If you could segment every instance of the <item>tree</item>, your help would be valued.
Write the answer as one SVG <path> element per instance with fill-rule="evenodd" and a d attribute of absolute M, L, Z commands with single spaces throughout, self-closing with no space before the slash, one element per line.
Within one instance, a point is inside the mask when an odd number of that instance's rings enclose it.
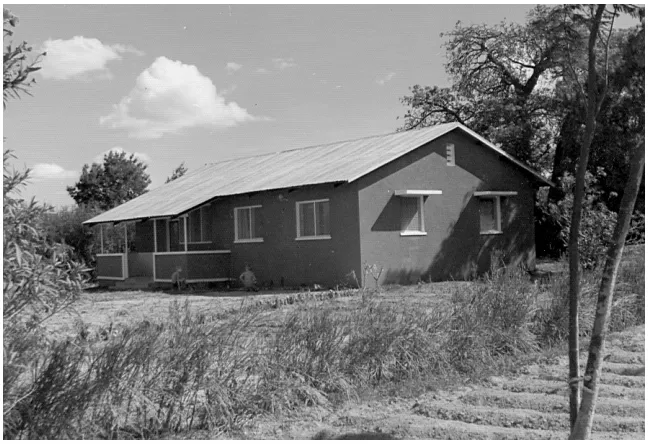
<path fill-rule="evenodd" d="M 409 108 L 405 116 L 404 130 L 452 121 L 456 121 L 466 125 L 498 144 L 510 153 L 537 168 L 546 169 L 550 166 L 552 141 L 558 128 L 557 121 L 561 115 L 553 90 L 556 76 L 559 72 L 561 56 L 565 48 L 567 38 L 561 20 L 547 6 L 540 6 L 533 10 L 526 25 L 502 23 L 492 27 L 481 25 L 464 26 L 459 22 L 454 30 L 442 35 L 448 39 L 445 45 L 448 59 L 446 70 L 453 80 L 452 86 L 448 88 L 415 86 L 411 88 L 412 95 L 401 98 Z"/>
<path fill-rule="evenodd" d="M 33 199 L 28 203 L 19 197 L 19 191 L 29 177 L 29 171 L 16 171 L 9 168 L 8 162 L 12 155 L 10 150 L 4 150 L 3 158 L 3 427 L 5 436 L 11 436 L 13 431 L 25 420 L 16 407 L 31 396 L 36 373 L 39 368 L 40 351 L 46 341 L 41 325 L 45 320 L 66 307 L 77 299 L 86 282 L 83 266 L 70 259 L 69 247 L 49 241 L 44 234 L 41 223 L 44 212 L 50 211 L 50 207 L 38 205 Z M 33 66 L 22 64 L 24 53 L 29 51 L 26 47 L 18 51 L 7 45 L 4 50 L 5 72 L 3 87 L 5 107 L 8 99 L 19 97 L 17 92 L 25 92 L 33 83 L 28 76 L 34 71 Z M 7 26 L 15 27 L 17 20 L 6 8 L 4 14 L 5 37 L 7 34 Z M 6 72 L 8 60 L 10 73 Z"/>
<path fill-rule="evenodd" d="M 187 171 L 187 169 L 184 162 L 182 162 L 179 166 L 174 169 L 171 176 L 166 179 L 165 183 L 168 183 L 174 180 L 183 176 L 184 176 Z"/>
<path fill-rule="evenodd" d="M 642 173 L 644 169 L 645 159 L 645 143 L 641 142 L 634 146 L 631 170 L 622 199 L 618 218 L 613 237 L 613 242 L 608 250 L 606 263 L 604 267 L 602 281 L 599 289 L 596 314 L 592 330 L 588 355 L 588 359 L 583 380 L 582 399 L 576 420 L 569 439 L 590 439 L 593 421 L 597 402 L 607 329 L 611 311 L 615 284 L 626 238 L 628 233 L 634 205 L 639 191 Z"/>
<path fill-rule="evenodd" d="M 150 182 L 150 178 L 146 171 L 147 166 L 136 158 L 134 154 L 128 155 L 124 152 L 109 151 L 103 158 L 103 164 L 94 163 L 90 166 L 84 164 L 79 181 L 73 186 L 67 188 L 68 192 L 78 205 L 95 207 L 104 211 L 108 210 L 145 193 Z"/>
<path fill-rule="evenodd" d="M 445 44 L 448 61 L 446 69 L 453 82 L 449 87 L 415 85 L 410 89 L 411 94 L 400 99 L 407 107 L 403 130 L 454 121 L 467 125 L 521 160 L 550 176 L 558 186 L 541 193 L 536 201 L 536 249 L 541 255 L 559 256 L 566 252 L 563 244 L 555 241 L 559 236 L 562 227 L 547 210 L 549 203 L 555 204 L 566 198 L 561 181 L 564 177 L 574 177 L 584 133 L 586 106 L 578 90 L 587 80 L 587 20 L 578 16 L 573 8 L 560 6 L 539 6 L 531 11 L 525 24 L 501 24 L 494 26 L 457 24 L 454 30 L 444 35 L 448 40 Z M 618 31 L 611 30 L 609 45 L 596 45 L 594 50 L 598 60 L 608 62 L 609 88 L 597 117 L 588 170 L 597 180 L 597 205 L 602 204 L 616 212 L 630 166 L 628 146 L 633 146 L 633 137 L 644 132 L 644 102 L 643 31 L 638 29 Z M 638 199 L 636 220 L 643 216 L 643 200 Z M 629 90 L 627 83 L 635 85 Z"/>
<path fill-rule="evenodd" d="M 3 107 L 6 108 L 7 100 L 11 98 L 17 99 L 21 93 L 29 94 L 28 88 L 35 84 L 35 79 L 28 77 L 34 72 L 40 69 L 37 65 L 45 53 L 40 54 L 31 62 L 27 63 L 27 55 L 32 51 L 32 47 L 24 41 L 13 48 L 10 38 L 14 35 L 12 28 L 16 27 L 19 21 L 17 17 L 11 13 L 8 9 L 3 8 L 3 39 L 5 43 L 3 54 Z M 8 43 L 5 42 L 9 39 Z"/>
<path fill-rule="evenodd" d="M 568 249 L 569 263 L 569 298 L 570 302 L 569 325 L 569 373 L 570 395 L 570 423 L 573 430 L 580 405 L 579 346 L 578 305 L 581 291 L 580 280 L 581 269 L 579 244 L 582 204 L 585 193 L 585 182 L 591 145 L 594 139 L 597 123 L 597 118 L 607 94 L 609 85 L 609 48 L 615 19 L 622 7 L 614 5 L 612 11 L 608 11 L 604 5 L 575 6 L 564 6 L 565 12 L 576 23 L 584 23 L 588 30 L 587 38 L 588 42 L 587 47 L 588 60 L 587 71 L 587 82 L 584 87 L 580 81 L 574 65 L 569 64 L 572 74 L 572 79 L 577 86 L 577 92 L 585 106 L 585 125 L 583 139 L 580 148 L 575 187 Z M 600 43 L 603 48 L 603 64 L 597 60 L 597 47 Z"/>
<path fill-rule="evenodd" d="M 581 145 L 575 186 L 568 248 L 569 262 L 569 349 L 570 423 L 572 430 L 577 418 L 580 400 L 579 355 L 579 342 L 578 305 L 580 297 L 580 263 L 579 240 L 582 205 L 589 152 L 596 125 L 596 118 L 608 83 L 604 85 L 603 90 L 599 91 L 599 74 L 597 70 L 595 49 L 598 39 L 599 31 L 605 10 L 605 5 L 598 5 L 594 11 L 590 8 L 592 15 L 589 32 L 588 47 L 588 67 L 587 94 L 583 89 L 575 74 L 574 79 L 581 87 L 579 91 L 586 100 L 586 123 L 584 139 Z"/>
<path fill-rule="evenodd" d="M 585 7 L 585 15 L 588 19 L 590 30 L 588 45 L 588 70 L 587 93 L 581 88 L 581 94 L 587 102 L 586 126 L 583 145 L 581 147 L 576 184 L 569 251 L 570 289 L 570 336 L 569 341 L 570 377 L 570 408 L 571 432 L 570 439 L 586 439 L 590 436 L 597 399 L 606 331 L 609 318 L 616 277 L 641 180 L 645 159 L 645 144 L 643 139 L 635 144 L 631 164 L 631 169 L 621 201 L 619 215 L 613 236 L 613 242 L 609 249 L 598 296 L 597 307 L 590 345 L 583 389 L 583 404 L 580 404 L 578 347 L 578 302 L 580 295 L 579 257 L 578 246 L 580 215 L 580 203 L 582 199 L 589 152 L 593 140 L 597 114 L 606 95 L 608 86 L 607 59 L 600 75 L 594 48 L 603 35 L 603 43 L 608 46 L 616 15 L 621 11 L 641 16 L 643 29 L 643 10 L 632 7 L 614 5 L 611 12 L 606 10 L 606 5 Z M 607 25 L 609 29 L 607 36 L 599 30 Z"/>

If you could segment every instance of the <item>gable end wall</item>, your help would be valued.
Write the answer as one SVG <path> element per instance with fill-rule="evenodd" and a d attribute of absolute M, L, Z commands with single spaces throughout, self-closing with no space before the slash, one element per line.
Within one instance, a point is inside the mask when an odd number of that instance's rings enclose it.
<path fill-rule="evenodd" d="M 501 250 L 507 263 L 525 262 L 529 266 L 534 266 L 535 254 L 533 210 L 535 190 L 527 173 L 470 137 L 458 131 L 453 131 L 386 165 L 358 180 L 358 192 L 360 219 L 361 262 L 384 268 L 381 283 L 414 283 L 420 280 L 468 279 L 489 269 L 493 250 Z M 443 194 L 424 197 L 425 228 L 427 236 L 400 236 L 400 197 L 393 195 L 397 189 L 418 189 L 441 190 Z M 502 198 L 502 222 L 503 234 L 483 235 L 479 233 L 479 199 L 472 194 L 477 190 L 516 191 L 518 196 Z M 455 166 L 447 166 L 445 149 L 446 143 L 455 143 Z"/>

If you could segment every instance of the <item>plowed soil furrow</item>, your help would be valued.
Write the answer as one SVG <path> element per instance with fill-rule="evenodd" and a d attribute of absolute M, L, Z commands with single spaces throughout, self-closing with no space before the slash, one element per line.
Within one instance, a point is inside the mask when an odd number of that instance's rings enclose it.
<path fill-rule="evenodd" d="M 505 390 L 489 389 L 485 389 L 462 396 L 460 400 L 465 403 L 470 405 L 477 406 L 503 408 L 513 408 L 530 409 L 545 413 L 568 413 L 568 405 L 564 402 L 565 398 L 564 395 L 543 394 L 539 394 L 519 392 L 516 393 Z M 596 411 L 602 415 L 644 416 L 645 410 L 645 406 L 639 403 L 622 399 L 606 398 L 601 395 L 599 405 Z"/>
<path fill-rule="evenodd" d="M 608 356 L 607 361 L 610 363 L 616 363 L 623 364 L 621 363 L 630 364 L 645 364 L 643 354 L 641 355 L 635 352 L 629 352 L 620 350 L 616 350 L 606 356 Z"/>
<path fill-rule="evenodd" d="M 620 375 L 608 372 L 604 369 L 603 373 L 601 376 L 601 384 L 628 387 L 645 388 L 645 380 L 643 376 L 636 377 L 625 375 Z M 550 381 L 565 381 L 565 370 L 557 368 L 550 371 L 552 373 L 543 374 L 539 375 L 539 379 Z"/>
<path fill-rule="evenodd" d="M 607 362 L 604 366 L 604 371 L 613 374 L 627 376 L 635 376 L 639 377 L 642 376 L 645 370 L 645 366 L 640 364 L 636 364 L 618 363 Z"/>
<path fill-rule="evenodd" d="M 550 430 L 537 430 L 521 429 L 513 430 L 507 427 L 479 424 L 473 424 L 449 420 L 436 419 L 433 421 L 423 421 L 422 424 L 413 425 L 409 427 L 412 433 L 408 438 L 425 439 L 456 439 L 459 437 L 466 440 L 473 439 L 503 440 L 508 439 L 539 439 L 543 440 L 554 439 L 559 439 L 564 436 L 564 433 Z"/>
<path fill-rule="evenodd" d="M 319 416 L 316 422 L 299 412 L 289 421 L 282 421 L 281 431 L 277 432 L 276 423 L 264 424 L 250 437 L 256 438 L 263 437 L 308 439 L 323 429 L 328 429 L 329 439 L 345 434 L 357 434 L 356 439 L 371 439 L 371 433 L 385 433 L 399 439 L 566 439 L 569 434 L 567 360 L 564 356 L 559 358 L 544 359 L 521 369 L 517 376 L 497 376 L 489 378 L 478 385 L 465 386 L 449 391 L 425 392 L 417 400 L 394 398 L 366 403 L 349 402 L 329 415 Z M 611 334 L 607 349 L 591 439 L 611 440 L 626 439 L 645 440 L 645 378 L 643 369 L 644 355 L 645 326 L 638 326 L 621 333 Z M 583 354 L 582 366 L 588 358 Z"/>
<path fill-rule="evenodd" d="M 549 430 L 564 429 L 569 427 L 569 421 L 568 412 L 562 413 L 543 413 L 536 410 L 517 408 L 496 408 L 472 406 L 468 407 L 464 404 L 436 406 L 427 406 L 417 409 L 416 413 L 432 418 L 438 419 L 459 421 L 472 424 L 493 425 L 515 428 L 520 428 L 542 430 Z M 595 431 L 615 431 L 620 429 L 633 432 L 644 431 L 645 423 L 643 418 L 630 418 L 596 414 L 593 429 Z"/>
<path fill-rule="evenodd" d="M 564 397 L 568 395 L 568 387 L 565 382 L 536 380 L 530 380 L 516 380 L 506 383 L 501 386 L 502 389 L 512 393 L 551 394 L 549 395 L 558 394 Z M 644 395 L 643 391 L 619 385 L 610 385 L 602 384 L 600 387 L 599 396 L 602 398 L 619 398 L 629 400 L 644 400 Z"/>

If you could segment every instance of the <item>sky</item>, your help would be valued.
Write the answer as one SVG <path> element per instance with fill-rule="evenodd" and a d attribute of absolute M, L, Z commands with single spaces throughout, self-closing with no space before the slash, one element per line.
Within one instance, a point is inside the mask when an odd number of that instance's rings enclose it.
<path fill-rule="evenodd" d="M 400 101 L 414 84 L 447 86 L 450 81 L 444 70 L 445 55 L 441 33 L 452 30 L 458 21 L 466 24 L 523 22 L 532 5 L 286 5 L 4 5 L 20 18 L 13 41 L 26 40 L 37 51 L 46 51 L 30 95 L 8 103 L 3 115 L 4 147 L 14 151 L 16 168 L 32 168 L 32 179 L 22 195 L 58 207 L 75 204 L 65 189 L 77 181 L 83 165 L 100 161 L 109 150 L 125 150 L 145 162 L 152 180 L 151 189 L 161 185 L 182 161 L 190 171 L 205 163 L 392 132 L 401 126 L 406 109 Z"/>

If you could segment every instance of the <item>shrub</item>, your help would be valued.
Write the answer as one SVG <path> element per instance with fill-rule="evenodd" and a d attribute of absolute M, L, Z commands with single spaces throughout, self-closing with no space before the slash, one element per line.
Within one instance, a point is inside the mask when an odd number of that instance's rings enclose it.
<path fill-rule="evenodd" d="M 606 174 L 600 168 L 597 177 L 588 172 L 586 176 L 586 193 L 582 206 L 582 214 L 580 228 L 579 249 L 581 264 L 584 268 L 593 268 L 602 263 L 611 239 L 616 222 L 617 215 L 606 207 L 601 198 L 602 193 L 596 186 L 598 178 L 602 177 Z M 569 235 L 573 204 L 573 189 L 575 182 L 573 175 L 565 174 L 560 182 L 565 197 L 556 203 L 549 202 L 546 195 L 540 197 L 535 211 L 539 221 L 539 250 L 550 256 L 557 257 L 566 252 L 569 241 Z"/>
<path fill-rule="evenodd" d="M 493 364 L 498 357 L 509 356 L 535 351 L 537 347 L 536 339 L 530 329 L 538 294 L 538 288 L 529 282 L 528 274 L 520 268 L 513 267 L 494 269 L 481 282 L 469 287 L 465 287 L 454 292 L 452 299 L 453 305 L 452 321 L 450 325 L 450 332 L 446 349 L 451 356 L 451 360 L 459 371 L 471 373 Z"/>
<path fill-rule="evenodd" d="M 568 273 L 553 275 L 543 289 L 543 296 L 540 300 L 533 318 L 532 332 L 536 335 L 538 343 L 542 346 L 552 346 L 566 342 L 568 334 L 569 295 L 569 280 Z M 624 260 L 620 267 L 615 288 L 613 304 L 609 326 L 609 331 L 620 331 L 634 325 L 641 325 L 645 319 L 645 268 L 643 259 L 630 257 L 630 260 Z M 579 300 L 579 335 L 584 336 L 589 335 L 595 318 L 596 306 L 602 275 L 602 266 L 582 272 L 581 278 L 581 296 Z"/>
<path fill-rule="evenodd" d="M 245 375 L 251 370 L 257 371 L 255 354 L 260 348 L 243 335 L 254 315 L 242 314 L 225 323 L 205 322 L 204 315 L 190 312 L 188 305 L 171 304 L 168 319 L 158 323 L 145 321 L 112 335 L 105 341 L 98 340 L 56 343 L 44 353 L 43 364 L 35 371 L 31 382 L 22 382 L 29 389 L 15 405 L 16 420 L 10 430 L 5 426 L 5 437 L 44 438 L 143 438 L 195 428 L 231 429 L 249 416 L 249 402 L 255 386 Z"/>
<path fill-rule="evenodd" d="M 635 211 L 632 217 L 630 226 L 629 231 L 626 238 L 626 245 L 630 245 L 645 244 L 645 215 L 639 211 Z"/>
<path fill-rule="evenodd" d="M 41 325 L 45 320 L 71 304 L 79 295 L 85 283 L 84 270 L 81 265 L 71 260 L 69 248 L 47 240 L 39 223 L 43 215 L 50 208 L 39 205 L 33 200 L 28 203 L 18 197 L 19 189 L 27 180 L 29 172 L 18 172 L 9 168 L 8 161 L 12 155 L 10 151 L 5 150 L 3 157 L 3 339 L 4 350 L 3 371 L 3 418 L 5 434 L 11 435 L 22 420 L 16 409 L 18 404 L 34 390 L 34 386 L 23 383 L 25 376 L 38 370 L 42 364 L 39 357 L 47 344 Z"/>
<path fill-rule="evenodd" d="M 360 385 L 369 384 L 376 384 L 386 381 L 401 381 L 412 378 L 418 378 L 442 367 L 445 361 L 440 352 L 441 342 L 434 337 L 447 322 L 447 313 L 437 312 L 430 313 L 417 311 L 411 307 L 398 308 L 379 302 L 367 302 L 354 311 L 350 319 L 350 333 L 345 352 L 347 356 L 347 371 Z"/>
<path fill-rule="evenodd" d="M 44 214 L 43 223 L 48 239 L 54 242 L 58 242 L 70 246 L 73 252 L 73 256 L 76 261 L 84 263 L 90 266 L 94 266 L 95 256 L 99 251 L 99 241 L 95 234 L 95 230 L 86 226 L 82 225 L 82 222 L 91 218 L 98 214 L 97 210 L 92 209 L 85 207 L 65 207 L 56 211 L 51 211 Z"/>
<path fill-rule="evenodd" d="M 69 247 L 71 256 L 76 261 L 85 264 L 94 270 L 97 254 L 102 252 L 101 247 L 101 236 L 98 229 L 103 230 L 103 248 L 105 253 L 114 253 L 123 252 L 124 246 L 124 230 L 123 225 L 114 226 L 92 227 L 84 226 L 82 223 L 98 214 L 101 210 L 87 206 L 74 206 L 56 210 L 50 209 L 42 214 L 41 226 L 49 242 L 58 242 Z M 135 224 L 127 224 L 128 238 L 133 239 L 135 235 Z M 135 242 L 128 242 L 129 251 L 135 251 Z"/>

